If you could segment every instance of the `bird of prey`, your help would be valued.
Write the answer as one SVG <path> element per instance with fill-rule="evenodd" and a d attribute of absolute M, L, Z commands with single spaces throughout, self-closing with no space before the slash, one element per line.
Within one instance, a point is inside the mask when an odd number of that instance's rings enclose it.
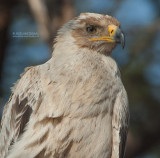
<path fill-rule="evenodd" d="M 120 72 L 114 59 L 110 56 L 112 51 L 119 42 L 124 46 L 124 35 L 120 28 L 120 23 L 114 18 L 108 15 L 104 15 L 93 13 L 83 13 L 67 23 L 59 30 L 55 41 L 53 54 L 50 60 L 41 65 L 27 68 L 12 90 L 12 94 L 4 109 L 1 125 L 0 138 L 0 157 L 3 158 L 123 158 L 124 156 L 129 118 L 127 95 L 120 77 Z"/>

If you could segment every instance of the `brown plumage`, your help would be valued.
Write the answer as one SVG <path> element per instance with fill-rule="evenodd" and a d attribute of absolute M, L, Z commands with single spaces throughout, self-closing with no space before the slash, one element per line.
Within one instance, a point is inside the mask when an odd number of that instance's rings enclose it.
<path fill-rule="evenodd" d="M 5 106 L 1 123 L 0 140 L 0 157 L 3 158 L 124 158 L 125 145 L 127 134 L 129 118 L 127 97 L 126 92 L 121 81 L 120 73 L 116 63 L 110 56 L 111 52 L 118 42 L 124 46 L 124 38 L 123 34 L 119 28 L 119 23 L 114 17 L 91 13 L 85 13 L 70 21 L 60 29 L 54 45 L 54 49 L 52 58 L 44 64 L 28 68 L 14 87 L 13 92 L 8 102 Z"/>

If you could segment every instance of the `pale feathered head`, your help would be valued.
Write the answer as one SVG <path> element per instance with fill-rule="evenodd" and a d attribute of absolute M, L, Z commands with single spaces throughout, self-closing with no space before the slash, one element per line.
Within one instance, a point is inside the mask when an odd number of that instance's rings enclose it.
<path fill-rule="evenodd" d="M 58 35 L 56 39 L 56 43 L 59 43 L 59 47 L 64 46 L 64 43 L 66 47 L 75 47 L 72 45 L 78 46 L 78 48 L 85 48 L 96 51 L 99 53 L 106 54 L 110 54 L 117 43 L 121 43 L 122 47 L 124 47 L 124 35 L 120 29 L 120 24 L 118 20 L 110 16 L 106 15 L 99 14 L 93 13 L 84 13 L 80 14 L 80 16 L 75 18 L 67 23 L 58 31 Z"/>

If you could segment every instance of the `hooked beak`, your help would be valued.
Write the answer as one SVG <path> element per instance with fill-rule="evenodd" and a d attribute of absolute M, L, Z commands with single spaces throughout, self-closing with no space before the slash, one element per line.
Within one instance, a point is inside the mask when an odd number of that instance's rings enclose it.
<path fill-rule="evenodd" d="M 114 25 L 109 25 L 108 28 L 109 36 L 104 36 L 97 38 L 93 38 L 90 40 L 94 41 L 105 40 L 109 42 L 113 42 L 120 43 L 122 46 L 123 49 L 125 45 L 125 37 L 123 33 L 119 27 Z"/>
<path fill-rule="evenodd" d="M 113 37 L 117 43 L 120 43 L 123 49 L 125 46 L 125 37 L 122 31 L 118 28 L 117 29 L 114 36 Z"/>

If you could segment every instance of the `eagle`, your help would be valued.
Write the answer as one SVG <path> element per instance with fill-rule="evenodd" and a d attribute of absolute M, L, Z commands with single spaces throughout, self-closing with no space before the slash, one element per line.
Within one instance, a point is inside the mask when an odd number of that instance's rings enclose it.
<path fill-rule="evenodd" d="M 121 80 L 121 74 L 115 61 L 111 56 L 111 52 L 119 42 L 124 48 L 125 42 L 124 35 L 120 28 L 120 24 L 117 19 L 108 15 L 104 15 L 95 13 L 81 13 L 79 16 L 71 20 L 62 26 L 58 32 L 54 44 L 52 57 L 44 64 L 27 68 L 15 85 L 12 89 L 12 93 L 4 108 L 1 124 L 0 135 L 0 157 L 3 158 L 123 158 L 125 153 L 125 147 L 129 121 L 129 115 L 127 94 Z"/>

